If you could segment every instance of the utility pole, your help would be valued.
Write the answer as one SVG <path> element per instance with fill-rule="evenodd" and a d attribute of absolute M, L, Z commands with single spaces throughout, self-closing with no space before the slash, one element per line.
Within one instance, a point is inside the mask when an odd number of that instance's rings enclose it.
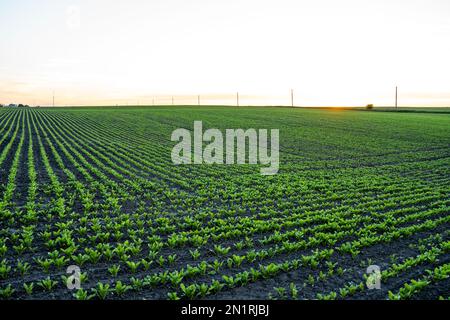
<path fill-rule="evenodd" d="M 172 105 L 174 105 L 174 96 L 172 96 Z"/>
<path fill-rule="evenodd" d="M 53 90 L 53 107 L 55 107 L 55 94 Z"/>
<path fill-rule="evenodd" d="M 198 97 L 198 106 L 200 106 L 201 105 L 200 100 L 200 95 L 198 95 L 197 99 Z"/>
<path fill-rule="evenodd" d="M 237 107 L 239 107 L 239 93 L 238 91 L 236 96 L 237 102 Z"/>
<path fill-rule="evenodd" d="M 294 106 L 294 91 L 295 90 L 291 89 L 291 104 L 293 108 Z"/>
<path fill-rule="evenodd" d="M 396 86 L 395 101 L 395 107 L 397 111 L 398 108 L 398 87 Z"/>

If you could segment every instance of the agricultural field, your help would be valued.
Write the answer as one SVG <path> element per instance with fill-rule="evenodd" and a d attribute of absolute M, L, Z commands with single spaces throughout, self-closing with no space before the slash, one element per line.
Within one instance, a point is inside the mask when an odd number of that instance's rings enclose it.
<path fill-rule="evenodd" d="M 449 299 L 450 292 L 450 113 L 372 112 L 341 110 L 241 107 L 178 107 L 112 108 L 0 109 L 0 299 Z M 192 129 L 195 120 L 202 120 L 205 128 L 263 128 L 280 130 L 280 169 L 276 176 L 263 176 L 256 165 L 173 165 L 171 133 L 178 128 Z M 81 290 L 67 289 L 67 268 L 74 265 L 81 269 Z M 381 274 L 380 289 L 368 289 L 368 266 L 378 266 Z"/>

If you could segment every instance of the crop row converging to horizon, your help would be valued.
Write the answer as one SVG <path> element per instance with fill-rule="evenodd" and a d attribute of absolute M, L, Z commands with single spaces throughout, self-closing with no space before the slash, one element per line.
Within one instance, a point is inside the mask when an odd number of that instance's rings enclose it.
<path fill-rule="evenodd" d="M 153 108 L 27 109 L 0 109 L 0 299 L 372 299 L 449 299 L 450 283 L 449 227 L 450 217 L 450 116 L 445 114 L 369 112 L 334 110 L 307 110 L 280 108 L 157 107 Z M 261 176 L 259 165 L 173 165 L 171 133 L 177 128 L 192 129 L 194 121 L 199 119 L 209 128 L 279 128 L 280 169 L 276 176 Z M 81 269 L 81 289 L 70 291 L 67 287 L 67 267 L 74 265 Z M 374 264 L 381 269 L 380 290 L 368 290 L 366 269 Z"/>

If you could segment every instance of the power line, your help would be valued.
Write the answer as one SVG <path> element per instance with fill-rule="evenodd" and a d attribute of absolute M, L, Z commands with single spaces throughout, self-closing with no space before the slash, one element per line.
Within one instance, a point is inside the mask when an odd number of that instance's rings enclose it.
<path fill-rule="evenodd" d="M 398 109 L 398 88 L 396 85 L 395 100 L 395 108 Z"/>

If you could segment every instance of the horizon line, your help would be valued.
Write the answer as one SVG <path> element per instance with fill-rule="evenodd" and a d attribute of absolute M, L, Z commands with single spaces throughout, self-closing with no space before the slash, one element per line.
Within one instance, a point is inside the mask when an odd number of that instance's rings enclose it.
<path fill-rule="evenodd" d="M 141 107 L 232 107 L 236 108 L 253 107 L 269 107 L 292 108 L 362 108 L 366 108 L 367 105 L 301 105 L 293 105 L 295 106 L 287 105 L 248 105 L 214 104 L 173 104 L 154 104 L 156 105 L 148 104 L 106 104 L 92 105 L 87 105 L 24 105 L 30 108 L 83 108 L 110 107 L 114 108 L 119 107 L 128 107 L 132 108 Z M 373 109 L 386 108 L 394 108 L 392 109 L 401 108 L 450 108 L 450 106 L 432 106 L 428 105 L 414 106 L 404 106 L 382 105 L 373 105 Z M 6 104 L 2 106 L 5 108 L 15 108 L 10 105 Z M 13 104 L 17 109 L 19 104 Z"/>

